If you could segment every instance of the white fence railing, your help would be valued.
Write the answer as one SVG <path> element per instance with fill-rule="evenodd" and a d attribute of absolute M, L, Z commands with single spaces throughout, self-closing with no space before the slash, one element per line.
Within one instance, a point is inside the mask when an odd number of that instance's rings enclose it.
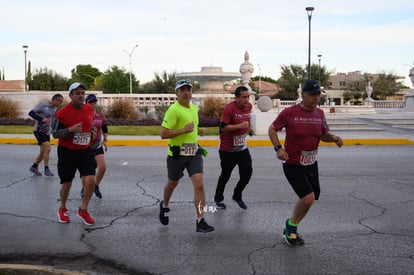
<path fill-rule="evenodd" d="M 144 107 L 148 107 L 151 111 L 156 106 L 166 105 L 167 106 L 172 105 L 176 100 L 176 94 L 98 94 L 97 97 L 98 101 L 98 105 L 106 107 L 110 106 L 113 102 L 117 100 L 122 99 L 132 100 L 134 104 L 137 108 Z M 211 94 L 213 95 L 205 94 L 192 94 L 192 102 L 197 105 L 201 105 L 204 98 L 209 97 L 221 98 L 228 102 L 234 99 L 234 95 L 230 94 Z"/>
<path fill-rule="evenodd" d="M 376 101 L 372 101 L 373 107 L 376 109 L 383 109 L 399 111 L 403 111 L 406 105 L 404 100 L 374 100 Z"/>
<path fill-rule="evenodd" d="M 168 106 L 172 104 L 176 101 L 176 94 L 104 94 L 99 91 L 88 91 L 88 93 L 92 93 L 96 95 L 98 100 L 98 105 L 102 106 L 106 108 L 112 104 L 116 99 L 125 99 L 133 101 L 133 102 L 137 109 L 143 107 L 148 107 L 149 110 L 154 110 L 154 106 L 166 105 Z M 19 107 L 19 116 L 24 117 L 28 117 L 27 113 L 39 102 L 50 99 L 56 92 L 49 92 L 32 91 L 28 92 L 4 92 L 0 93 L 0 97 L 6 97 L 14 101 L 16 101 Z M 351 110 L 365 107 L 369 107 L 375 110 L 387 110 L 395 112 L 405 111 L 405 100 L 371 100 L 369 106 L 333 106 L 339 110 L 340 108 L 344 109 L 343 112 L 348 112 Z M 209 97 L 221 98 L 228 102 L 234 99 L 234 94 L 193 94 L 193 103 L 200 106 L 204 98 Z M 273 107 L 278 109 L 280 111 L 285 108 L 298 103 L 296 100 L 287 100 L 273 99 Z M 64 95 L 65 98 L 68 99 L 68 92 L 58 92 Z M 321 106 L 329 109 L 330 106 Z"/>

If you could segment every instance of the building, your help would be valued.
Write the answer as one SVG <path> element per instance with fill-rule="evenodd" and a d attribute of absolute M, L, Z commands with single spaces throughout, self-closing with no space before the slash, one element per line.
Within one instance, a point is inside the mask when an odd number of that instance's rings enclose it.
<path fill-rule="evenodd" d="M 20 92 L 24 91 L 24 84 L 25 84 L 24 80 L 0 80 L 0 92 Z"/>
<path fill-rule="evenodd" d="M 369 76 L 367 77 L 372 80 L 370 81 L 375 81 L 379 76 L 379 74 L 363 73 L 360 71 L 352 71 L 354 72 L 342 73 L 338 73 L 334 75 L 330 75 L 327 89 L 342 90 L 346 88 L 348 84 L 356 81 L 360 81 L 365 79 L 365 76 Z M 401 76 L 397 76 L 397 79 L 405 79 L 405 77 Z"/>

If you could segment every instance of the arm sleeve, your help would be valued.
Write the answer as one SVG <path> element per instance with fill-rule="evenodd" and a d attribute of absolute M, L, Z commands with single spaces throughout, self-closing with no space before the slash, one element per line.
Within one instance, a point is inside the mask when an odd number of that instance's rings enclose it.
<path fill-rule="evenodd" d="M 65 138 L 70 136 L 71 134 L 68 128 L 64 128 L 64 125 L 59 122 L 61 121 L 57 118 L 55 119 L 54 119 L 52 127 L 52 133 L 54 138 Z"/>
<path fill-rule="evenodd" d="M 43 118 L 37 114 L 37 113 L 32 110 L 28 113 L 29 116 L 36 120 L 40 122 L 42 122 Z"/>
<path fill-rule="evenodd" d="M 104 133 L 108 133 L 108 128 L 106 124 L 105 124 L 103 125 L 102 126 L 102 132 Z"/>

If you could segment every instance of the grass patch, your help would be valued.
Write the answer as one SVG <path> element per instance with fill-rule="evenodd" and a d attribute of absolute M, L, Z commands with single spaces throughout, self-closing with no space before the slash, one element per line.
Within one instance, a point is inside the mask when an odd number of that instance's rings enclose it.
<path fill-rule="evenodd" d="M 161 126 L 145 126 L 123 125 L 112 125 L 114 126 L 109 125 L 108 127 L 109 131 L 109 135 L 114 135 L 137 136 L 158 136 L 160 133 Z M 0 125 L 0 134 L 33 134 L 33 126 L 23 125 Z M 206 127 L 206 135 L 218 135 L 219 130 L 218 127 Z"/>
<path fill-rule="evenodd" d="M 0 133 L 3 134 L 33 134 L 33 126 L 25 125 L 0 125 Z"/>

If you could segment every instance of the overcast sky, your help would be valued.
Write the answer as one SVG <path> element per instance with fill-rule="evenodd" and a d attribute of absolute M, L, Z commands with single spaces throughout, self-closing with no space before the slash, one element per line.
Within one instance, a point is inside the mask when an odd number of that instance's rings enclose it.
<path fill-rule="evenodd" d="M 49 1 L 45 0 L 0 0 L 0 70 L 5 72 L 6 80 L 24 79 L 24 53 L 21 45 L 28 45 L 27 59 L 31 61 L 32 71 L 45 67 L 70 78 L 70 71 L 79 64 L 89 64 L 103 71 L 114 64 L 129 71 L 130 54 L 134 46 L 139 44 L 131 56 L 132 71 L 142 83 L 152 80 L 156 72 L 189 72 L 200 71 L 202 66 L 221 66 L 225 72 L 238 72 L 246 50 L 250 53 L 250 61 L 255 67 L 254 75 L 268 76 L 277 79 L 280 75 L 280 66 L 294 64 L 305 66 L 308 61 L 308 18 L 304 7 L 311 6 L 315 8 L 312 17 L 311 53 L 312 63 L 318 64 L 317 54 L 322 54 L 321 64 L 334 73 L 356 71 L 371 73 L 391 73 L 406 77 L 405 84 L 411 86 L 407 73 L 414 63 L 414 2 L 406 0 L 317 0 L 313 1 L 239 0 L 120 0 L 116 1 L 94 0 Z"/>

